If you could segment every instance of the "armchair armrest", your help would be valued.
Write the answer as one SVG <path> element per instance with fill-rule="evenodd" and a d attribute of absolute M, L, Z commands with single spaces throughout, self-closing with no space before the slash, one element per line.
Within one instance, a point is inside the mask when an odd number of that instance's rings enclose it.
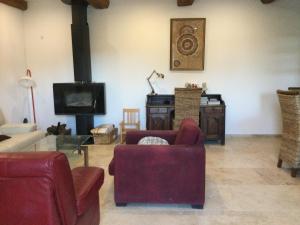
<path fill-rule="evenodd" d="M 76 201 L 77 215 L 79 216 L 85 213 L 85 212 L 92 204 L 98 197 L 98 192 L 104 181 L 104 170 L 100 168 L 92 167 L 79 167 L 72 170 L 73 181 L 75 190 Z"/>
<path fill-rule="evenodd" d="M 120 145 L 115 147 L 114 158 L 115 173 L 114 177 L 115 183 L 115 200 L 117 203 L 136 202 L 157 202 L 171 203 L 175 202 L 180 203 L 198 204 L 204 202 L 204 196 L 199 193 L 204 193 L 205 187 L 205 150 L 203 145 L 199 146 L 188 146 L 176 145 L 170 146 L 138 145 Z"/>
<path fill-rule="evenodd" d="M 36 124 L 29 123 L 25 124 L 24 123 L 16 124 L 8 123 L 1 126 L 0 127 L 0 133 L 8 135 L 18 134 L 22 133 L 26 133 L 31 132 L 37 130 L 37 128 Z"/>
<path fill-rule="evenodd" d="M 139 140 L 145 137 L 150 136 L 159 137 L 164 139 L 168 141 L 169 144 L 174 144 L 178 131 L 168 130 L 147 130 L 143 131 L 128 131 L 126 135 L 126 144 L 136 144 L 140 141 Z"/>

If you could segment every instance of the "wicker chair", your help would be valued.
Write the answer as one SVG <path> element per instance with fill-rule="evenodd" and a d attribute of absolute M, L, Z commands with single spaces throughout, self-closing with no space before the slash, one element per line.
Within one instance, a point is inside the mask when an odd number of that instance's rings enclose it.
<path fill-rule="evenodd" d="M 291 176 L 296 178 L 297 171 L 300 167 L 300 91 L 286 91 L 278 90 L 277 93 L 279 100 L 281 109 L 283 130 L 282 131 L 282 141 L 280 149 L 278 164 L 278 168 L 281 168 L 283 162 L 287 163 L 292 169 Z"/>

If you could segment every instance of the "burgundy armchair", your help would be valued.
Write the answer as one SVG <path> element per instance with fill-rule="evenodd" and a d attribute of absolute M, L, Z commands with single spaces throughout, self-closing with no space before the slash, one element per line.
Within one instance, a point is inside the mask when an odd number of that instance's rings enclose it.
<path fill-rule="evenodd" d="M 76 168 L 71 171 L 67 158 L 64 154 L 56 152 L 33 152 L 29 153 L 0 153 L 0 225 L 7 225 L 99 225 L 100 220 L 99 199 L 99 190 L 103 183 L 104 177 L 104 173 L 103 169 L 90 167 L 86 168 L 80 167 Z"/>
<path fill-rule="evenodd" d="M 190 119 L 185 119 L 181 124 L 179 131 L 132 131 L 127 133 L 126 138 L 126 145 L 117 145 L 114 150 L 114 157 L 109 166 L 109 173 L 114 176 L 114 192 L 115 202 L 117 206 L 126 206 L 127 203 L 133 202 L 148 203 L 166 203 L 191 204 L 193 208 L 203 208 L 205 199 L 205 158 L 204 137 L 201 131 L 195 122 Z M 154 136 L 163 138 L 168 141 L 170 145 L 137 145 L 138 141 L 142 138 L 147 136 Z"/>

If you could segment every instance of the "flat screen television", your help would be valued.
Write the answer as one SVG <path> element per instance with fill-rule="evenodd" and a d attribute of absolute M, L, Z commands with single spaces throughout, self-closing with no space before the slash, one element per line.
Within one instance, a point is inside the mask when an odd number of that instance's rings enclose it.
<path fill-rule="evenodd" d="M 93 115 L 97 114 L 102 115 L 106 114 L 105 89 L 105 83 L 54 83 L 53 86 L 54 101 L 55 115 Z"/>

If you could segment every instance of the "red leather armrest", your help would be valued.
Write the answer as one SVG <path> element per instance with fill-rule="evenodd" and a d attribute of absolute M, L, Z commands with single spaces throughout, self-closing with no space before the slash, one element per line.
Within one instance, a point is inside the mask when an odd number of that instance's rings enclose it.
<path fill-rule="evenodd" d="M 168 130 L 147 130 L 143 131 L 128 131 L 126 134 L 126 144 L 136 144 L 140 141 L 139 140 L 145 137 L 150 136 L 159 137 L 164 139 L 167 140 L 170 145 L 174 144 L 178 131 Z"/>
<path fill-rule="evenodd" d="M 104 181 L 104 170 L 100 168 L 92 167 L 79 167 L 72 170 L 72 173 L 75 191 L 76 199 L 77 215 L 79 216 L 83 214 L 95 200 L 98 196 L 98 192 Z"/>

